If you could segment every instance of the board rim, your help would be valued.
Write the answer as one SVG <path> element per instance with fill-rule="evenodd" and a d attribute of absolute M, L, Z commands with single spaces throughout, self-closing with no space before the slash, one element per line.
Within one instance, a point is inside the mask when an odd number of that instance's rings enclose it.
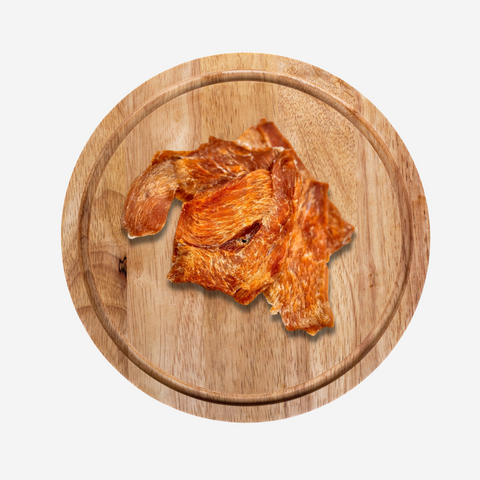
<path fill-rule="evenodd" d="M 368 120 L 339 98 L 319 86 L 293 75 L 254 69 L 231 69 L 200 74 L 172 84 L 143 103 L 124 119 L 107 141 L 97 157 L 90 172 L 86 187 L 83 193 L 78 224 L 78 244 L 86 289 L 98 319 L 114 343 L 125 356 L 151 377 L 170 388 L 188 396 L 213 403 L 219 403 L 229 405 L 263 405 L 288 401 L 312 393 L 334 381 L 360 362 L 376 344 L 388 328 L 400 304 L 409 280 L 414 248 L 411 201 L 395 159 L 380 135 Z M 116 143 L 118 147 L 131 130 L 147 116 L 162 105 L 188 92 L 192 84 L 199 88 L 231 81 L 261 81 L 294 88 L 310 95 L 314 92 L 320 93 L 316 97 L 333 107 L 353 124 L 367 138 L 386 168 L 392 184 L 397 188 L 396 197 L 402 219 L 406 216 L 407 220 L 402 223 L 402 258 L 407 258 L 398 269 L 403 271 L 404 278 L 397 290 L 397 296 L 394 302 L 388 301 L 386 308 L 390 305 L 390 314 L 379 316 L 385 321 L 379 326 L 377 321 L 374 333 L 370 332 L 356 349 L 361 351 L 346 369 L 341 362 L 314 379 L 299 385 L 266 394 L 228 394 L 212 391 L 189 384 L 167 373 L 156 378 L 155 370 L 161 370 L 146 359 L 138 365 L 133 346 L 119 346 L 122 335 L 111 321 L 113 327 L 97 314 L 101 309 L 101 296 L 95 294 L 95 279 L 89 263 L 88 248 L 88 237 L 90 212 L 96 188 L 91 188 L 91 181 L 98 183 L 108 162 L 116 149 L 111 146 Z M 335 372 L 321 382 L 315 380 L 336 369 Z M 167 100 L 160 104 L 156 101 L 161 97 Z M 62 237 L 66 226 L 62 218 Z M 99 174 L 98 167 L 103 161 L 104 165 Z M 280 77 L 283 83 L 276 82 Z"/>

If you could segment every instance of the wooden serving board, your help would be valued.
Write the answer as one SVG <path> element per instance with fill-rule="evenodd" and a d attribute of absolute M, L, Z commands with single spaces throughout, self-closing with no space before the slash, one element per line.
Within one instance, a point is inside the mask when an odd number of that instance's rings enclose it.
<path fill-rule="evenodd" d="M 257 422 L 289 417 L 315 409 L 339 397 L 367 377 L 389 354 L 407 327 L 417 305 L 425 281 L 429 252 L 429 226 L 426 200 L 416 168 L 404 144 L 384 116 L 355 89 L 329 73 L 305 63 L 278 56 L 241 53 L 197 59 L 162 73 L 137 88 L 117 105 L 94 132 L 77 162 L 66 196 L 62 224 L 62 247 L 65 272 L 72 299 L 84 326 L 101 352 L 131 383 L 158 400 L 183 411 L 211 419 L 240 422 Z M 262 118 L 274 121 L 316 178 L 330 185 L 329 194 L 344 219 L 356 227 L 352 242 L 331 257 L 330 264 L 330 300 L 336 324 L 313 337 L 302 331 L 286 332 L 279 315 L 272 316 L 262 294 L 248 306 L 241 306 L 228 296 L 190 284 L 171 284 L 166 277 L 170 268 L 174 233 L 182 205 L 175 200 L 164 230 L 158 235 L 130 241 L 119 225 L 128 185 L 148 166 L 156 150 L 194 150 L 211 135 L 232 141 Z"/>

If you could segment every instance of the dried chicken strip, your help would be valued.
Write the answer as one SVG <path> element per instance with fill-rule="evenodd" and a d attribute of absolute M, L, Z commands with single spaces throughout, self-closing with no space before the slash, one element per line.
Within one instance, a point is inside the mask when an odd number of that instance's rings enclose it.
<path fill-rule="evenodd" d="M 146 171 L 135 179 L 128 192 L 121 221 L 122 226 L 131 238 L 156 234 L 163 228 L 172 202 L 174 198 L 184 201 L 191 200 L 196 194 L 226 183 L 233 179 L 238 178 L 258 169 L 269 169 L 283 148 L 266 147 L 256 148 L 247 148 L 237 143 L 210 137 L 209 142 L 201 145 L 196 151 L 164 151 L 156 153 Z"/>
<path fill-rule="evenodd" d="M 240 145 L 250 149 L 273 147 L 282 147 L 285 149 L 294 149 L 288 141 L 281 133 L 280 131 L 273 122 L 269 122 L 265 119 L 261 119 L 259 123 L 255 126 L 251 127 L 242 134 L 236 142 Z"/>
<path fill-rule="evenodd" d="M 257 170 L 218 188 L 205 191 L 183 205 L 174 240 L 173 266 L 168 275 L 169 280 L 176 283 L 190 282 L 199 284 L 210 290 L 219 290 L 231 296 L 240 304 L 248 304 L 260 293 L 270 286 L 281 272 L 287 253 L 301 186 L 300 177 L 291 151 L 285 151 L 276 160 L 270 172 L 264 169 Z"/>
<path fill-rule="evenodd" d="M 272 147 L 270 148 L 280 147 L 294 150 L 289 141 L 285 138 L 273 122 L 267 122 L 266 119 L 261 119 L 259 124 L 247 130 L 236 142 L 250 149 Z M 338 210 L 329 199 L 328 202 L 328 212 L 327 247 L 330 255 L 351 241 L 351 237 L 354 229 L 350 224 L 342 219 Z M 295 152 L 295 157 L 298 169 L 302 177 L 305 181 L 310 180 L 316 181 L 301 161 Z"/>
<path fill-rule="evenodd" d="M 265 297 L 272 306 L 271 314 L 281 313 L 282 319 L 288 331 L 302 329 L 313 335 L 324 327 L 332 327 L 334 322 L 328 299 L 328 268 L 327 263 L 330 255 L 327 246 L 328 199 L 327 195 L 328 185 L 314 180 L 304 180 L 298 208 L 290 241 L 289 251 L 284 265 L 280 274 L 273 284 L 264 293 Z"/>
<path fill-rule="evenodd" d="M 281 273 L 272 285 L 264 293 L 267 300 L 272 305 L 271 314 L 280 313 L 287 330 L 304 330 L 313 336 L 324 327 L 333 327 L 334 321 L 328 298 L 328 268 L 327 263 L 334 252 L 350 242 L 354 227 L 342 219 L 338 210 L 328 198 L 328 185 L 315 180 L 295 153 L 295 160 L 302 179 L 301 194 L 290 242 L 289 252 Z M 250 148 L 255 148 L 268 146 L 292 149 L 291 145 L 274 124 L 263 119 L 258 125 L 248 130 L 240 137 L 239 142 Z"/>

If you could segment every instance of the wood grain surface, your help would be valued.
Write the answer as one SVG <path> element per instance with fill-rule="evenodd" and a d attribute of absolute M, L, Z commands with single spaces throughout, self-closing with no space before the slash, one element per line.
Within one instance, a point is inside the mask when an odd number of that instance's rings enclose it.
<path fill-rule="evenodd" d="M 147 81 L 121 101 L 95 130 L 76 164 L 66 196 L 62 224 L 62 253 L 68 286 L 80 319 L 100 351 L 133 384 L 159 401 L 188 413 L 222 421 L 255 422 L 291 417 L 317 408 L 339 397 L 367 377 L 393 349 L 413 316 L 425 280 L 429 251 L 429 228 L 427 206 L 420 179 L 406 147 L 384 116 L 354 88 L 323 70 L 295 60 L 271 55 L 239 53 L 203 58 L 175 67 Z M 275 122 L 317 180 L 330 184 L 329 195 L 344 219 L 356 227 L 352 242 L 331 257 L 329 297 L 336 324 L 313 337 L 302 331 L 286 332 L 279 315 L 272 316 L 262 294 L 246 307 L 220 292 L 211 292 L 192 284 L 171 284 L 166 277 L 171 265 L 174 234 L 182 203 L 174 201 L 164 230 L 155 236 L 129 240 L 119 223 L 129 184 L 148 166 L 156 150 L 193 150 L 212 135 L 232 141 L 262 118 Z"/>

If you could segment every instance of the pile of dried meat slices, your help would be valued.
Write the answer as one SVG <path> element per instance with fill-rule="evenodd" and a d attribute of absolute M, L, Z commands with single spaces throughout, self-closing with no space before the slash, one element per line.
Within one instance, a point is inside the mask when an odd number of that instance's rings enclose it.
<path fill-rule="evenodd" d="M 334 323 L 328 300 L 328 262 L 331 254 L 350 242 L 354 227 L 342 219 L 337 209 L 327 197 L 328 185 L 317 181 L 311 176 L 289 143 L 274 124 L 263 119 L 259 124 L 249 129 L 237 141 L 225 141 L 214 137 L 194 151 L 164 151 L 155 153 L 151 165 L 132 184 L 127 196 L 121 225 L 131 238 L 156 234 L 163 228 L 172 201 L 176 198 L 184 202 L 175 235 L 172 267 L 168 275 L 170 281 L 176 283 L 192 282 L 211 290 L 221 290 L 245 306 L 262 292 L 270 304 L 272 314 L 280 313 L 287 330 L 304 330 L 313 336 L 324 327 L 332 327 Z"/>

